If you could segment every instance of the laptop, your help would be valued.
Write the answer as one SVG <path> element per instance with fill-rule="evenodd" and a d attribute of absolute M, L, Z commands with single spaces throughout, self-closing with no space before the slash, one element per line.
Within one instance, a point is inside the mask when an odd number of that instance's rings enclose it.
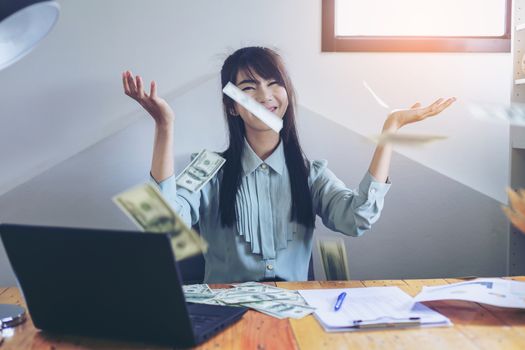
<path fill-rule="evenodd" d="M 53 333 L 106 337 L 151 342 L 178 347 L 194 346 L 205 341 L 218 332 L 241 318 L 247 308 L 186 303 L 183 292 L 180 272 L 172 251 L 170 240 L 167 234 L 90 229 L 0 224 L 0 234 L 9 260 L 17 278 L 35 327 Z"/>

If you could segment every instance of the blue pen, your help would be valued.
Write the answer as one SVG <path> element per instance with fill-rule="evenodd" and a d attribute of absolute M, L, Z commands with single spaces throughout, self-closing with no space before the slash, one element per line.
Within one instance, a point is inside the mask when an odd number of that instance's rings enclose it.
<path fill-rule="evenodd" d="M 338 311 L 341 307 L 344 300 L 347 294 L 346 292 L 342 292 L 337 298 L 337 300 L 334 307 L 334 311 Z"/>

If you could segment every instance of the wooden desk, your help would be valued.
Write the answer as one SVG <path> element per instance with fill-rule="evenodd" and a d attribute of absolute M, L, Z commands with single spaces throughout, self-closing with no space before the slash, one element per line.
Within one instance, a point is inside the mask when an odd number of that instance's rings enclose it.
<path fill-rule="evenodd" d="M 479 305 L 475 303 L 454 301 L 426 303 L 431 307 L 449 317 L 454 324 L 454 327 L 446 327 L 341 333 L 325 333 L 312 315 L 300 320 L 279 320 L 254 311 L 247 311 L 242 320 L 202 345 L 197 349 L 255 349 L 259 350 L 290 349 L 390 349 L 525 349 L 525 310 L 505 309 Z M 51 337 L 38 331 L 29 318 L 23 325 L 16 327 L 11 337 L 6 337 L 0 349 L 76 349 L 165 349 L 147 344 L 121 342 L 117 341 L 73 336 L 61 336 Z M 417 294 L 423 285 L 439 285 L 461 281 L 457 279 L 433 279 L 431 280 L 390 280 L 334 282 L 278 282 L 277 286 L 290 289 L 340 288 L 353 287 L 397 286 L 412 296 Z M 0 303 L 14 303 L 23 304 L 17 288 L 0 288 Z M 525 277 L 517 277 L 513 279 L 525 282 Z M 213 287 L 224 287 L 217 285 Z"/>

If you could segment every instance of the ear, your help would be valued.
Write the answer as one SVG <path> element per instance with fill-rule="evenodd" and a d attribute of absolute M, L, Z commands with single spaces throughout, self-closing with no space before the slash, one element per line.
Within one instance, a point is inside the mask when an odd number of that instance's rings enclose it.
<path fill-rule="evenodd" d="M 230 107 L 229 114 L 231 114 L 233 116 L 239 116 L 239 112 L 238 114 L 236 107 L 234 105 L 231 109 Z"/>

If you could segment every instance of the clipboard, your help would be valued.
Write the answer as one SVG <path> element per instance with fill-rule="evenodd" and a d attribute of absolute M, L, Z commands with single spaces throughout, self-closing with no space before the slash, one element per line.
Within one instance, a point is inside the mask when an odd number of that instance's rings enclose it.
<path fill-rule="evenodd" d="M 386 317 L 382 317 L 377 319 L 369 320 L 354 320 L 352 327 L 360 329 L 390 328 L 399 328 L 419 326 L 421 325 L 421 318 L 419 317 L 400 318 Z"/>
<path fill-rule="evenodd" d="M 372 287 L 368 288 L 327 289 L 307 290 L 300 290 L 299 292 L 310 306 L 317 307 L 314 315 L 319 322 L 327 332 L 378 330 L 393 329 L 414 327 L 447 326 L 453 325 L 448 318 L 420 303 L 414 302 L 413 298 L 397 287 Z M 338 311 L 334 311 L 334 305 L 338 295 L 343 292 L 347 293 L 344 303 Z"/>

